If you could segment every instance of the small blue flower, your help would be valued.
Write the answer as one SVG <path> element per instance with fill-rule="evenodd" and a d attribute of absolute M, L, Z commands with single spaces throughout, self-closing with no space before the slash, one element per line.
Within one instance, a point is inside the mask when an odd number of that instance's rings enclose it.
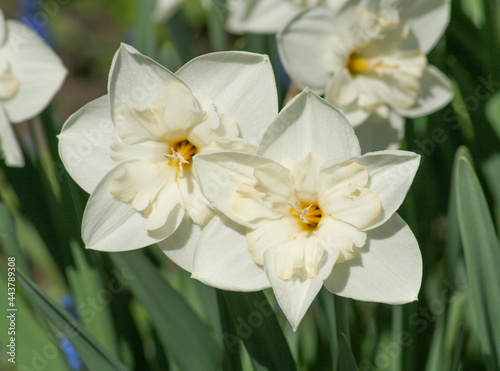
<path fill-rule="evenodd" d="M 50 14 L 38 5 L 41 3 L 39 0 L 21 0 L 19 7 L 20 8 L 19 13 L 18 19 L 32 29 L 42 37 L 49 45 L 53 46 L 52 40 L 49 32 L 46 26 L 51 18 Z"/>

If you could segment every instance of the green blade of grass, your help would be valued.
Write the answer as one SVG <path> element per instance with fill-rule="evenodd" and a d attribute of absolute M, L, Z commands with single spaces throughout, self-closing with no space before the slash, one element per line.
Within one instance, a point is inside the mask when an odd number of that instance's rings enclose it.
<path fill-rule="evenodd" d="M 91 310 L 90 301 L 94 298 L 100 299 L 106 295 L 111 295 L 110 291 L 104 288 L 99 276 L 95 269 L 86 261 L 83 249 L 76 241 L 71 241 L 71 249 L 75 262 L 76 267 L 68 267 L 67 270 L 68 279 L 77 304 L 78 312 L 85 327 L 102 345 L 114 355 L 118 355 L 117 346 L 114 336 L 115 332 L 112 323 L 109 305 L 104 305 L 98 310 Z M 103 305 L 108 300 L 103 300 Z"/>
<path fill-rule="evenodd" d="M 189 371 L 217 370 L 221 362 L 219 349 L 209 333 L 208 329 L 185 301 L 157 272 L 155 267 L 138 251 L 121 253 L 112 253 L 110 256 L 114 264 L 132 274 L 133 278 L 128 282 L 132 291 L 148 312 L 164 348 L 173 359 L 180 370 Z"/>
<path fill-rule="evenodd" d="M 0 322 L 0 336 L 1 342 L 5 348 L 4 356 L 0 356 L 0 370 L 29 370 L 45 368 L 54 371 L 64 371 L 68 369 L 63 354 L 54 343 L 58 342 L 50 332 L 45 330 L 35 319 L 35 313 L 29 309 L 29 305 L 21 291 L 17 290 L 15 298 L 15 306 L 19 309 L 15 312 L 16 320 L 16 325 L 14 331 L 9 329 L 10 325 L 9 321 L 4 320 Z M 0 283 L 1 287 L 7 287 L 7 273 L 5 269 L 0 269 Z M 9 308 L 8 295 L 1 295 L 0 300 L 0 304 L 2 308 Z M 15 345 L 15 363 L 9 363 L 8 358 L 12 359 L 13 354 L 6 353 L 9 352 L 12 345 Z"/>
<path fill-rule="evenodd" d="M 339 336 L 339 351 L 341 355 L 339 359 L 339 370 L 346 371 L 357 371 L 358 369 L 355 359 L 353 355 L 346 336 L 343 332 Z"/>
<path fill-rule="evenodd" d="M 89 370 L 94 371 L 111 370 L 127 371 L 126 367 L 118 360 L 115 358 L 100 344 L 65 310 L 57 303 L 49 297 L 19 270 L 17 276 L 32 304 L 38 306 L 40 310 L 48 320 L 70 341 Z"/>
<path fill-rule="evenodd" d="M 221 291 L 217 289 L 217 301 L 218 305 L 223 336 L 223 340 L 230 334 L 236 333 L 236 328 L 233 321 L 231 320 L 231 316 L 230 312 L 223 295 Z M 241 356 L 239 351 L 239 347 L 233 347 L 233 344 L 231 342 L 223 341 L 224 351 L 223 364 L 223 370 L 228 371 L 242 371 Z"/>
<path fill-rule="evenodd" d="M 329 345 L 333 371 L 338 371 L 339 349 L 339 345 L 337 333 L 337 326 L 335 304 L 335 297 L 323 287 L 320 292 L 321 305 L 323 314 L 319 318 L 319 329 L 320 333 L 327 341 Z"/>
<path fill-rule="evenodd" d="M 458 371 L 460 366 L 461 356 L 463 351 L 464 339 L 464 327 L 465 326 L 461 325 L 459 333 L 454 351 L 450 371 Z"/>
<path fill-rule="evenodd" d="M 477 329 L 487 363 L 500 368 L 500 282 L 498 278 L 498 268 L 500 264 L 500 251 L 498 241 L 485 197 L 478 179 L 468 158 L 462 155 L 457 157 L 454 177 L 457 200 L 457 211 L 465 258 L 470 291 Z"/>
<path fill-rule="evenodd" d="M 234 350 L 239 342 L 238 338 L 242 340 L 248 352 L 256 363 L 270 371 L 274 370 L 278 371 L 285 370 L 296 370 L 295 362 L 293 358 L 285 338 L 274 313 L 265 296 L 262 292 L 241 293 L 224 291 L 223 294 L 229 309 L 235 322 L 236 333 L 224 333 L 224 341 L 228 344 L 232 344 Z"/>

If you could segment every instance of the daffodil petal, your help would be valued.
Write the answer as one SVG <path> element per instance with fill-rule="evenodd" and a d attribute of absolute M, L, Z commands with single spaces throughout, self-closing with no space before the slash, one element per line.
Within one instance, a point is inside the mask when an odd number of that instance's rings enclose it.
<path fill-rule="evenodd" d="M 333 217 L 353 225 L 362 230 L 374 224 L 381 217 L 381 202 L 378 196 L 369 189 L 365 188 L 361 188 L 356 190 L 350 197 L 341 197 L 330 200 L 329 201 L 331 205 L 329 209 Z"/>
<path fill-rule="evenodd" d="M 293 194 L 293 184 L 294 180 L 290 171 L 286 168 L 276 163 L 270 163 L 262 165 L 255 168 L 254 172 L 255 182 L 255 188 L 257 191 L 265 193 L 269 196 L 271 196 L 277 200 L 286 203 Z"/>
<path fill-rule="evenodd" d="M 320 155 L 327 161 L 335 159 L 339 160 L 357 156 L 361 153 L 358 141 L 351 126 L 342 114 L 331 105 L 310 91 L 305 90 L 289 102 L 282 110 L 267 130 L 259 146 L 257 154 L 281 162 L 285 157 L 298 161 L 302 160 L 308 153 L 312 151 Z"/>
<path fill-rule="evenodd" d="M 333 74 L 333 75 L 329 80 L 326 90 L 328 100 L 340 106 L 344 106 L 353 103 L 359 94 L 356 83 L 354 82 L 350 72 L 346 69 L 342 69 Z"/>
<path fill-rule="evenodd" d="M 115 178 L 110 185 L 110 191 L 113 196 L 124 202 L 130 203 L 136 210 L 141 211 L 145 210 L 159 194 L 162 189 L 169 183 L 174 184 L 175 181 L 176 171 L 165 164 L 159 164 L 142 161 L 127 161 L 116 167 L 115 173 Z M 121 169 L 120 173 L 117 169 Z"/>
<path fill-rule="evenodd" d="M 246 237 L 248 246 L 248 250 L 254 261 L 262 265 L 264 264 L 264 256 L 265 252 L 277 246 L 283 246 L 303 231 L 299 221 L 292 217 L 286 217 L 286 216 L 277 220 L 270 221 L 254 229 L 247 229 Z"/>
<path fill-rule="evenodd" d="M 422 259 L 416 239 L 407 224 L 395 213 L 384 225 L 376 229 L 369 231 L 366 245 L 358 250 L 354 259 L 335 265 L 331 274 L 324 282 L 326 288 L 334 294 L 359 300 L 396 304 L 401 304 L 417 300 L 417 295 L 420 288 L 422 276 Z"/>
<path fill-rule="evenodd" d="M 148 219 L 130 205 L 119 200 L 112 196 L 110 192 L 112 183 L 128 163 L 123 163 L 110 171 L 96 187 L 87 204 L 82 223 L 82 236 L 87 248 L 104 251 L 126 251 L 141 248 L 160 241 L 170 236 L 180 223 L 184 214 L 183 208 L 178 204 L 171 208 L 167 222 L 164 227 L 153 231 L 146 230 Z"/>
<path fill-rule="evenodd" d="M 373 229 L 385 223 L 397 210 L 403 201 L 411 185 L 418 168 L 420 161 L 420 156 L 414 152 L 404 151 L 396 151 L 389 150 L 385 151 L 373 152 L 353 160 L 367 169 L 370 177 L 369 189 L 378 196 L 382 204 L 382 214 L 378 221 L 366 229 Z"/>
<path fill-rule="evenodd" d="M 185 218 L 174 233 L 166 239 L 158 242 L 158 245 L 169 259 L 170 259 L 177 265 L 189 272 L 193 271 L 194 256 L 197 244 L 201 234 L 202 227 L 191 220 Z"/>
<path fill-rule="evenodd" d="M 253 175 L 254 175 L 255 182 L 246 182 L 240 185 L 232 195 L 231 208 L 233 213 L 254 226 L 265 219 L 278 219 L 291 207 L 287 204 L 294 198 L 294 191 L 292 175 L 288 169 L 276 163 L 268 163 L 255 168 Z"/>
<path fill-rule="evenodd" d="M 116 134 L 115 129 L 110 117 L 109 100 L 107 94 L 87 104 L 71 116 L 65 123 L 59 136 L 59 154 L 66 169 L 74 180 L 88 193 L 92 193 L 99 182 L 115 165 L 110 156 L 112 152 L 110 146 L 112 143 L 112 139 Z"/>
<path fill-rule="evenodd" d="M 453 86 L 449 79 L 441 72 L 433 66 L 428 66 L 420 80 L 421 88 L 418 94 L 416 103 L 412 107 L 405 109 L 398 109 L 397 112 L 402 115 L 408 117 L 413 118 L 427 115 L 443 107 L 450 102 L 453 97 Z"/>
<path fill-rule="evenodd" d="M 369 181 L 368 171 L 364 167 L 353 161 L 349 161 L 344 163 L 332 166 L 326 165 L 321 169 L 322 187 L 319 201 L 327 207 L 328 203 L 327 200 L 332 198 L 332 202 L 337 197 L 344 197 L 348 196 L 356 190 L 356 188 L 362 188 L 367 186 Z M 326 212 L 333 211 L 326 208 Z M 322 198 L 326 202 L 321 202 Z"/>
<path fill-rule="evenodd" d="M 19 86 L 15 95 L 10 99 L 3 101 L 2 104 L 11 123 L 18 123 L 31 118 L 40 113 L 53 98 L 61 86 L 66 76 L 67 72 L 60 59 L 46 43 L 32 30 L 20 22 L 7 19 L 5 43 L 3 47 L 3 53 L 8 56 L 13 75 L 19 80 Z"/>
<path fill-rule="evenodd" d="M 4 100 L 9 99 L 14 96 L 17 92 L 19 88 L 20 83 L 19 80 L 16 76 L 10 75 L 0 75 L 0 100 Z"/>
<path fill-rule="evenodd" d="M 194 157 L 194 169 L 203 194 L 210 204 L 229 218 L 238 223 L 248 227 L 255 227 L 255 225 L 246 221 L 234 214 L 231 208 L 231 202 L 232 196 L 236 190 L 241 184 L 254 181 L 254 169 L 259 166 L 270 163 L 274 163 L 274 161 L 263 157 L 244 153 L 228 151 L 215 151 L 200 153 Z"/>
<path fill-rule="evenodd" d="M 183 199 L 183 204 L 186 210 L 186 216 L 191 218 L 196 223 L 200 225 L 204 225 L 208 223 L 210 219 L 214 216 L 215 212 L 210 206 L 209 202 L 203 195 L 197 181 L 195 180 L 192 166 L 191 168 L 185 169 L 183 174 L 177 181 L 180 193 Z"/>
<path fill-rule="evenodd" d="M 401 17 L 405 19 L 411 27 L 417 38 L 420 51 L 426 54 L 431 50 L 442 36 L 449 22 L 450 14 L 450 0 L 423 0 L 419 1 L 409 0 L 400 0 L 400 11 Z"/>
<path fill-rule="evenodd" d="M 354 128 L 356 134 L 359 140 L 362 149 L 364 153 L 386 149 L 393 150 L 400 148 L 404 135 L 405 129 L 404 125 L 405 121 L 403 117 L 394 111 L 390 111 L 388 118 L 383 118 L 374 113 L 360 125 Z"/>
<path fill-rule="evenodd" d="M 352 20 L 359 11 L 372 11 L 376 9 L 370 9 L 370 5 L 374 3 L 370 0 L 349 0 L 344 2 L 342 6 L 334 13 L 334 18 L 331 22 L 333 27 L 333 32 L 343 39 L 345 40 L 351 37 L 351 26 Z"/>
<path fill-rule="evenodd" d="M 369 118 L 372 113 L 369 111 L 361 107 L 354 103 L 347 105 L 339 108 L 342 114 L 344 114 L 349 123 L 355 128 L 365 122 Z M 363 148 L 363 146 L 360 147 Z"/>
<path fill-rule="evenodd" d="M 350 223 L 358 228 L 363 229 L 372 224 L 380 217 L 381 209 L 380 201 L 377 195 L 372 193 L 367 187 L 369 181 L 367 169 L 353 161 L 349 161 L 345 163 L 331 167 L 326 167 L 321 171 L 322 181 L 322 187 L 318 195 L 319 204 L 324 214 L 335 218 L 344 222 Z"/>
<path fill-rule="evenodd" d="M 294 162 L 288 165 L 293 175 L 293 187 L 295 190 L 296 197 L 304 202 L 315 202 L 321 187 L 320 169 L 323 165 L 325 161 L 324 161 L 323 157 L 314 152 L 309 152 L 306 157 L 299 162 Z M 285 188 L 276 188 L 274 189 L 279 190 L 284 194 L 291 194 L 290 191 L 285 193 Z"/>
<path fill-rule="evenodd" d="M 362 247 L 366 241 L 366 232 L 361 231 L 352 225 L 336 219 L 327 216 L 325 216 L 318 227 L 317 231 L 315 232 L 320 239 L 333 250 L 339 250 L 339 255 L 337 262 L 351 259 L 355 256 L 356 252 L 355 248 Z"/>
<path fill-rule="evenodd" d="M 171 82 L 160 90 L 148 107 L 144 109 L 140 109 L 134 105 L 126 104 L 117 107 L 114 118 L 115 127 L 118 134 L 123 141 L 128 144 L 135 144 L 150 140 L 157 140 L 161 138 L 171 138 L 182 137 L 186 135 L 187 128 L 191 128 L 205 120 L 206 114 L 201 108 L 198 102 L 187 87 L 181 83 Z"/>
<path fill-rule="evenodd" d="M 236 291 L 257 291 L 271 286 L 263 268 L 253 261 L 247 249 L 247 245 L 245 235 L 245 228 L 220 215 L 216 215 L 203 230 L 198 243 L 194 260 L 193 277 L 209 285 L 220 289 Z"/>
<path fill-rule="evenodd" d="M 185 212 L 182 203 L 182 199 L 179 190 L 174 183 L 167 184 L 159 192 L 155 200 L 150 204 L 147 217 L 149 219 L 144 227 L 154 235 L 163 235 L 167 234 L 167 237 L 174 233 L 183 219 Z M 180 208 L 182 212 L 179 211 Z"/>
<path fill-rule="evenodd" d="M 301 278 L 294 276 L 290 279 L 286 280 L 282 279 L 277 276 L 275 267 L 278 263 L 277 248 L 267 251 L 264 256 L 264 264 L 265 270 L 279 304 L 284 313 L 295 331 L 322 286 L 324 281 L 331 273 L 335 262 L 338 256 L 338 251 L 329 251 L 326 249 L 320 262 L 318 274 L 313 278 Z"/>
<path fill-rule="evenodd" d="M 14 167 L 24 167 L 24 159 L 21 148 L 18 141 L 11 124 L 8 120 L 3 110 L 0 105 L 0 138 L 1 152 L 5 160 L 6 165 Z"/>
<path fill-rule="evenodd" d="M 200 56 L 192 60 L 175 73 L 181 79 L 187 84 L 196 96 L 206 96 L 213 102 L 219 115 L 226 115 L 237 123 L 242 137 L 255 143 L 259 142 L 270 121 L 278 112 L 277 91 L 272 66 L 267 56 L 259 54 L 244 52 L 220 52 Z"/>
<path fill-rule="evenodd" d="M 289 1 L 277 0 L 255 0 L 253 1 L 240 1 L 234 4 L 228 4 L 229 12 L 226 26 L 229 31 L 233 33 L 239 34 L 247 32 L 254 33 L 275 33 L 281 28 L 301 10 L 296 8 Z"/>
<path fill-rule="evenodd" d="M 111 108 L 111 115 L 114 123 L 117 110 L 124 105 L 132 105 L 138 110 L 144 110 L 149 109 L 151 105 L 157 98 L 162 90 L 171 83 L 175 83 L 184 84 L 174 74 L 150 58 L 145 56 L 129 45 L 122 44 L 114 56 L 110 72 L 108 86 Z"/>
<path fill-rule="evenodd" d="M 321 94 L 325 92 L 326 85 L 330 77 L 330 73 L 326 65 L 327 61 L 323 57 L 328 37 L 333 31 L 332 13 L 329 9 L 317 7 L 309 9 L 301 13 L 296 17 L 278 34 L 277 38 L 278 48 L 283 65 L 292 78 L 295 83 L 301 88 L 307 87 L 317 94 Z"/>

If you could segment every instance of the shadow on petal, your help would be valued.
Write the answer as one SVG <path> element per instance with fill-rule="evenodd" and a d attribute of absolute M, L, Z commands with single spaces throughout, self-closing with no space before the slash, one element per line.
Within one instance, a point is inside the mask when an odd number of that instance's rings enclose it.
<path fill-rule="evenodd" d="M 350 261 L 336 265 L 331 274 L 324 282 L 325 287 L 331 292 L 338 295 L 358 300 L 391 304 L 402 304 L 417 300 L 422 278 L 422 258 L 417 241 L 411 230 L 398 215 L 394 214 L 388 221 L 381 226 L 367 233 L 369 244 L 360 249 L 356 258 Z"/>
<path fill-rule="evenodd" d="M 395 149 L 399 148 L 404 132 L 404 120 L 400 117 L 395 117 L 395 113 L 390 113 L 390 118 L 386 119 L 374 114 L 373 114 L 362 124 L 354 128 L 356 134 L 359 140 L 363 155 L 364 154 L 370 152 L 388 149 Z"/>

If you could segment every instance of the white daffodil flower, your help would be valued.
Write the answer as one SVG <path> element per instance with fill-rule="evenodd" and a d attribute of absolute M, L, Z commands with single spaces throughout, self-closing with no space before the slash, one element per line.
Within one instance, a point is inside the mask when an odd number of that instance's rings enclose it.
<path fill-rule="evenodd" d="M 291 101 L 281 112 L 266 132 L 255 155 L 230 151 L 214 151 L 198 155 L 193 162 L 203 194 L 224 216 L 215 216 L 203 230 L 195 254 L 193 277 L 217 288 L 236 291 L 255 291 L 271 286 L 280 306 L 295 330 L 314 298 L 323 285 L 335 294 L 360 300 L 398 304 L 416 300 L 422 278 L 422 260 L 416 239 L 407 225 L 396 213 L 410 186 L 419 164 L 420 156 L 407 151 L 389 150 L 362 154 L 352 126 L 333 106 L 306 89 Z M 212 173 L 226 173 L 227 182 L 217 187 L 211 178 Z"/>
<path fill-rule="evenodd" d="M 238 34 L 247 32 L 252 33 L 276 33 L 298 14 L 305 9 L 313 7 L 324 6 L 328 7 L 333 10 L 337 10 L 346 0 L 229 0 L 226 5 L 228 12 L 226 28 L 231 32 Z"/>
<path fill-rule="evenodd" d="M 24 158 L 13 129 L 10 123 L 19 123 L 32 118 L 41 112 L 50 102 L 61 86 L 67 72 L 60 59 L 42 39 L 32 30 L 18 21 L 5 19 L 0 9 L 0 144 L 3 155 L 8 166 L 20 167 L 24 166 Z"/>
<path fill-rule="evenodd" d="M 436 68 L 428 64 L 426 55 L 441 37 L 448 23 L 450 8 L 449 0 L 404 0 L 397 2 L 389 0 L 357 0 L 346 2 L 336 13 L 326 9 L 316 8 L 303 12 L 288 24 L 278 36 L 278 47 L 284 65 L 294 82 L 301 88 L 307 87 L 317 94 L 324 94 L 326 99 L 340 109 L 356 129 L 363 151 L 391 148 L 398 148 L 404 133 L 404 117 L 417 117 L 426 115 L 446 105 L 452 99 L 453 91 L 450 81 Z"/>
<path fill-rule="evenodd" d="M 191 271 L 193 249 L 201 228 L 214 215 L 193 176 L 192 163 L 198 153 L 215 149 L 232 149 L 238 151 L 255 151 L 255 146 L 240 138 L 258 142 L 265 129 L 277 112 L 277 95 L 272 68 L 267 56 L 243 52 L 225 52 L 203 55 L 189 62 L 174 74 L 130 46 L 122 45 L 115 56 L 111 68 L 107 95 L 89 103 L 69 118 L 60 134 L 59 150 L 66 169 L 77 183 L 91 195 L 83 217 L 82 235 L 87 248 L 105 251 L 119 251 L 135 249 L 159 242 L 162 249 L 171 259 L 186 270 Z M 213 174 L 214 181 L 225 182 L 217 174 Z"/>

